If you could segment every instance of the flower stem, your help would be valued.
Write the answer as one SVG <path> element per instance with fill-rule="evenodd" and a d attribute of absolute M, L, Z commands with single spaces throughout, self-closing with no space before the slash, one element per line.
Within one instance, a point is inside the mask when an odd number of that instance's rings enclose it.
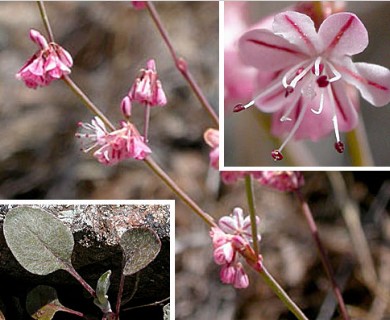
<path fill-rule="evenodd" d="M 110 121 L 99 109 L 86 95 L 74 82 L 68 75 L 63 75 L 62 79 L 70 88 L 81 100 L 87 107 L 90 111 L 101 119 L 111 130 L 115 130 L 114 126 Z"/>
<path fill-rule="evenodd" d="M 374 164 L 373 158 L 368 141 L 366 132 L 363 121 L 359 121 L 357 128 L 347 133 L 346 137 L 349 148 L 348 148 L 352 163 L 353 166 L 373 166 Z"/>
<path fill-rule="evenodd" d="M 296 190 L 295 193 L 300 202 L 302 209 L 302 211 L 306 219 L 310 229 L 313 238 L 316 244 L 319 254 L 321 260 L 327 276 L 331 283 L 334 294 L 338 302 L 340 311 L 342 316 L 344 320 L 350 320 L 340 289 L 335 279 L 334 273 L 325 249 L 319 236 L 318 229 L 310 209 L 307 202 L 303 198 L 303 196 L 300 190 Z"/>
<path fill-rule="evenodd" d="M 251 174 L 246 174 L 245 177 L 245 184 L 248 203 L 250 218 L 253 243 L 253 248 L 255 252 L 256 256 L 260 255 L 259 254 L 259 249 L 257 237 L 257 231 L 256 214 L 256 210 L 254 200 L 253 186 Z"/>
<path fill-rule="evenodd" d="M 123 272 L 121 272 L 121 274 L 119 286 L 117 297 L 116 306 L 115 313 L 116 311 L 116 319 L 119 319 L 121 304 L 124 287 L 125 276 Z M 122 271 L 125 265 L 125 256 L 123 255 L 122 261 L 122 265 L 121 269 Z"/>
<path fill-rule="evenodd" d="M 50 24 L 48 18 L 44 4 L 44 2 L 42 1 L 37 1 L 37 4 L 40 12 L 41 18 L 48 35 L 50 42 L 54 42 L 54 38 Z"/>
<path fill-rule="evenodd" d="M 278 283 L 272 276 L 264 266 L 259 270 L 256 271 L 261 275 L 261 276 L 266 283 L 286 306 L 296 317 L 297 319 L 302 320 L 308 320 L 308 319 L 305 315 L 300 309 L 292 300 L 288 295 Z"/>
<path fill-rule="evenodd" d="M 167 186 L 191 209 L 205 222 L 211 227 L 217 227 L 217 225 L 211 216 L 205 212 L 185 193 L 166 173 L 149 155 L 144 161 L 148 166 Z"/>
<path fill-rule="evenodd" d="M 159 15 L 152 2 L 148 1 L 146 3 L 146 7 L 150 15 L 162 37 L 168 48 L 175 63 L 176 68 L 178 69 L 188 83 L 200 102 L 202 106 L 207 112 L 216 126 L 219 127 L 219 122 L 217 114 L 214 111 L 212 107 L 207 100 L 205 96 L 189 70 L 186 61 L 182 58 L 178 56 L 175 50 L 168 34 L 161 20 Z"/>
<path fill-rule="evenodd" d="M 92 297 L 96 298 L 96 293 L 94 289 L 82 278 L 74 268 L 71 264 L 66 270 L 90 293 Z"/>

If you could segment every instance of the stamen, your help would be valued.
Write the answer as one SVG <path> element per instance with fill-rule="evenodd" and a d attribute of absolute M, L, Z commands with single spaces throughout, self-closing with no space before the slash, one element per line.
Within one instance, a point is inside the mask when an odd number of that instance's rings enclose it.
<path fill-rule="evenodd" d="M 233 109 L 234 110 L 232 111 L 236 113 L 246 109 L 250 107 L 255 104 L 255 101 L 253 100 L 248 103 L 249 104 L 244 105 L 240 103 L 241 104 L 237 104 Z"/>
<path fill-rule="evenodd" d="M 285 93 L 285 97 L 289 97 L 287 96 L 292 93 L 294 90 L 295 89 L 291 86 L 287 86 L 286 89 Z"/>
<path fill-rule="evenodd" d="M 328 61 L 328 66 L 329 66 L 334 75 L 335 76 L 327 81 L 332 82 L 339 80 L 340 78 L 341 80 L 341 75 L 333 65 L 329 62 Z"/>
<path fill-rule="evenodd" d="M 317 76 L 319 76 L 322 72 L 324 68 L 324 65 L 320 63 L 322 58 L 321 57 L 317 57 L 317 58 L 314 64 L 314 69 L 313 67 L 312 72 Z"/>
<path fill-rule="evenodd" d="M 336 142 L 334 145 L 337 152 L 342 153 L 344 152 L 344 146 L 343 142 L 340 141 L 340 138 L 338 126 L 338 122 L 336 114 L 334 98 L 333 92 L 330 86 L 328 86 L 328 91 L 331 103 L 333 116 L 332 119 L 333 124 L 336 138 Z"/>
<path fill-rule="evenodd" d="M 271 154 L 271 155 L 274 160 L 275 161 L 279 161 L 283 159 L 284 158 L 282 154 L 279 150 L 276 149 L 272 151 Z"/>
<path fill-rule="evenodd" d="M 322 91 L 320 98 L 320 105 L 318 110 L 316 110 L 312 108 L 311 109 L 311 110 L 313 113 L 318 115 L 322 113 L 320 112 L 322 112 L 324 103 L 323 104 L 324 100 L 324 94 Z"/>
<path fill-rule="evenodd" d="M 293 74 L 297 75 L 301 74 L 304 70 L 302 67 L 308 62 L 307 60 L 291 68 L 290 70 L 286 72 L 282 79 L 282 83 L 285 88 L 286 88 L 289 86 L 291 86 L 287 83 L 287 79 L 289 79 Z"/>

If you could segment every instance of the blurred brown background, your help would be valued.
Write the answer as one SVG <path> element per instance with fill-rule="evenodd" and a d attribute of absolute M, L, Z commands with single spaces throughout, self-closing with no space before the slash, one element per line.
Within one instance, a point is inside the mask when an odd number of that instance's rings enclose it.
<path fill-rule="evenodd" d="M 15 74 L 37 48 L 30 40 L 28 34 L 31 27 L 45 34 L 36 2 L 0 2 L 0 198 L 56 198 L 60 199 L 83 198 L 125 199 L 130 198 L 169 198 L 173 196 L 145 166 L 142 162 L 126 161 L 114 167 L 103 167 L 91 155 L 80 152 L 78 143 L 74 137 L 78 121 L 89 122 L 92 116 L 64 83 L 58 81 L 45 88 L 29 89 L 15 79 Z M 168 105 L 163 108 L 154 108 L 151 113 L 150 142 L 154 158 L 169 171 L 180 176 L 190 168 L 194 169 L 202 158 L 201 172 L 207 171 L 207 148 L 203 142 L 203 132 L 212 124 L 175 66 L 151 19 L 145 10 L 135 11 L 128 2 L 48 2 L 46 6 L 56 41 L 72 54 L 74 61 L 71 77 L 103 111 L 116 124 L 121 118 L 119 107 L 121 100 L 130 88 L 139 71 L 151 57 L 155 59 L 162 84 L 168 98 Z M 187 60 L 190 69 L 213 106 L 217 109 L 218 97 L 218 2 L 159 2 L 155 4 L 179 54 Z M 143 106 L 133 105 L 133 120 L 142 131 Z"/>

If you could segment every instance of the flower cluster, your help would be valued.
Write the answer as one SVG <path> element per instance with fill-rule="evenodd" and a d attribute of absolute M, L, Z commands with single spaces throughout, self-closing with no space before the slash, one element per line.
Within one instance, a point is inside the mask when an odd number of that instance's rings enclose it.
<path fill-rule="evenodd" d="M 242 264 L 239 260 L 240 254 L 245 251 L 250 251 L 253 256 L 253 251 L 250 245 L 252 238 L 250 217 L 243 218 L 243 210 L 240 208 L 235 208 L 232 215 L 222 217 L 219 221 L 219 227 L 213 227 L 210 232 L 211 237 L 213 242 L 214 252 L 213 254 L 215 263 L 221 266 L 220 274 L 220 278 L 223 283 L 231 284 L 236 288 L 246 288 L 249 284 L 249 280 L 248 276 L 243 268 Z M 261 256 L 251 260 L 256 260 L 254 263 L 261 261 Z M 256 225 L 259 225 L 259 218 L 256 216 Z M 260 241 L 261 238 L 259 234 L 256 241 Z"/>
<path fill-rule="evenodd" d="M 32 29 L 30 32 L 30 39 L 37 44 L 40 48 L 23 66 L 16 75 L 17 79 L 24 81 L 27 87 L 36 89 L 39 86 L 48 86 L 53 80 L 60 79 L 63 75 L 67 75 L 71 72 L 70 68 L 72 67 L 73 63 L 72 57 L 67 51 L 57 44 L 53 42 L 48 43 L 44 36 L 43 36 L 37 31 Z"/>
<path fill-rule="evenodd" d="M 311 17 L 291 10 L 275 15 L 273 25 L 273 32 L 267 29 L 256 29 L 246 32 L 239 41 L 240 54 L 244 62 L 264 72 L 274 73 L 274 77 L 266 88 L 249 103 L 245 105 L 240 104 L 235 107 L 235 112 L 239 112 L 256 104 L 261 111 L 275 113 L 273 124 L 273 134 L 278 135 L 289 133 L 280 147 L 272 152 L 272 157 L 276 160 L 283 159 L 282 150 L 291 138 L 309 138 L 315 140 L 327 134 L 333 130 L 336 138 L 335 149 L 340 153 L 344 151 L 344 145 L 340 138 L 339 131 L 349 131 L 356 127 L 358 120 L 357 107 L 349 93 L 352 87 L 357 88 L 365 99 L 375 106 L 385 106 L 390 100 L 390 70 L 381 66 L 365 63 L 353 63 L 350 57 L 363 51 L 368 46 L 368 36 L 366 28 L 355 14 L 344 12 L 331 15 L 324 20 L 317 31 Z"/>
<path fill-rule="evenodd" d="M 132 123 L 123 120 L 120 124 L 121 128 L 112 132 L 108 132 L 103 122 L 100 118 L 96 117 L 89 123 L 79 123 L 79 125 L 83 130 L 83 132 L 76 133 L 76 137 L 82 139 L 83 147 L 81 151 L 88 152 L 94 149 L 98 148 L 93 154 L 96 159 L 101 163 L 107 165 L 113 165 L 124 159 L 133 158 L 139 160 L 143 160 L 151 151 L 149 147 L 144 143 L 144 139 Z"/>
<path fill-rule="evenodd" d="M 155 62 L 152 58 L 147 62 L 146 69 L 141 69 L 138 77 L 137 77 L 128 94 L 125 98 L 127 104 L 131 103 L 135 101 L 149 107 L 162 106 L 166 105 L 167 101 L 165 93 L 163 89 L 157 73 L 156 68 Z M 127 113 L 125 116 L 129 116 Z"/>

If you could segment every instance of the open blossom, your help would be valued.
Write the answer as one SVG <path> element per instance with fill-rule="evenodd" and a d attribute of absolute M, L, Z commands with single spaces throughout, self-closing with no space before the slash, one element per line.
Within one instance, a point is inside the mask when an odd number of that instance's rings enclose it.
<path fill-rule="evenodd" d="M 82 129 L 82 132 L 77 133 L 76 136 L 82 140 L 83 150 L 84 152 L 88 152 L 94 149 L 98 149 L 93 154 L 96 159 L 101 163 L 107 165 L 113 165 L 122 160 L 132 158 L 138 160 L 143 160 L 147 155 L 151 153 L 151 149 L 145 144 L 143 138 L 132 123 L 125 121 L 120 122 L 121 128 L 112 132 L 108 132 L 103 122 L 100 118 L 96 117 L 90 123 L 79 123 L 79 125 Z"/>
<path fill-rule="evenodd" d="M 41 35 L 38 31 L 31 29 L 30 32 L 30 39 L 37 44 L 40 48 L 25 64 L 16 75 L 17 79 L 22 80 L 30 88 L 35 88 L 39 86 L 48 86 L 53 80 L 60 79 L 62 76 L 70 73 L 73 62 L 71 55 L 67 51 L 57 44 L 53 42 L 48 43 L 44 36 Z"/>
<path fill-rule="evenodd" d="M 167 101 L 166 96 L 163 89 L 157 73 L 156 68 L 155 61 L 151 58 L 147 63 L 146 69 L 141 69 L 140 74 L 135 81 L 129 92 L 128 96 L 130 97 L 131 101 L 136 101 L 143 104 L 147 105 L 151 107 L 158 106 L 162 106 L 166 105 Z"/>
<path fill-rule="evenodd" d="M 249 216 L 244 218 L 242 208 L 235 208 L 232 215 L 222 217 L 219 221 L 219 227 L 213 227 L 210 232 L 211 237 L 213 242 L 214 252 L 213 254 L 215 263 L 221 266 L 220 276 L 222 283 L 231 284 L 236 288 L 246 288 L 249 284 L 249 279 L 241 263 L 239 258 L 243 251 L 248 250 L 253 256 L 253 250 L 250 246 L 250 242 L 253 241 L 252 237 L 250 220 Z M 256 216 L 256 225 L 259 225 L 259 218 Z M 261 238 L 259 234 L 256 238 L 259 242 Z M 257 261 L 260 257 L 254 259 Z"/>
<path fill-rule="evenodd" d="M 280 134 L 288 132 L 287 137 L 280 147 L 272 152 L 273 159 L 278 160 L 283 159 L 282 150 L 292 137 L 317 139 L 333 130 L 336 138 L 335 147 L 338 152 L 343 152 L 344 146 L 340 138 L 339 131 L 349 131 L 357 125 L 358 117 L 356 108 L 348 93 L 348 84 L 357 88 L 365 99 L 376 106 L 385 106 L 390 100 L 390 70 L 381 66 L 365 63 L 353 63 L 350 57 L 363 51 L 368 45 L 368 32 L 355 14 L 343 12 L 331 15 L 324 20 L 317 32 L 310 17 L 297 12 L 289 11 L 276 15 L 273 24 L 273 32 L 263 29 L 251 30 L 244 34 L 239 41 L 240 50 L 243 61 L 265 72 L 275 72 L 279 75 L 252 101 L 246 105 L 237 105 L 234 110 L 238 112 L 256 104 L 261 111 L 275 113 L 280 117 L 273 123 L 274 131 Z"/>
<path fill-rule="evenodd" d="M 304 185 L 304 177 L 300 171 L 261 171 L 259 175 L 257 175 L 256 180 L 260 182 L 261 184 L 274 189 L 281 191 L 293 191 L 297 190 Z"/>

